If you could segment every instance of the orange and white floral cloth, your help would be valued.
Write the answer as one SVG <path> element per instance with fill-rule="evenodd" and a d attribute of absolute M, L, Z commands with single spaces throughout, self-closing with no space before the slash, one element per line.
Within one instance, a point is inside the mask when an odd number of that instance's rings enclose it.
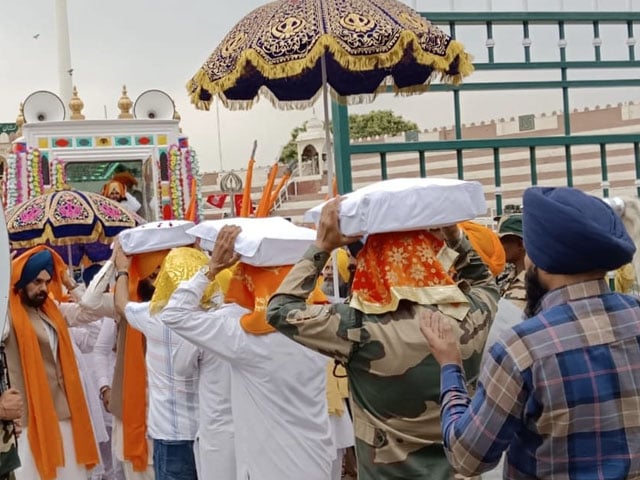
<path fill-rule="evenodd" d="M 457 254 L 446 246 L 444 242 L 427 231 L 416 231 L 375 234 L 368 237 L 365 245 L 358 255 L 355 275 L 352 287 L 351 306 L 367 314 L 380 314 L 396 310 L 401 299 L 425 305 L 436 305 L 446 313 L 458 318 L 464 317 L 468 308 L 468 300 L 448 273 L 453 264 Z"/>

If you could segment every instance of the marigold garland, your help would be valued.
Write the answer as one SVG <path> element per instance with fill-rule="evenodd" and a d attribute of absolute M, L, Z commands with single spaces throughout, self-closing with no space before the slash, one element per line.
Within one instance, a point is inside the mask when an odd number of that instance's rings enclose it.
<path fill-rule="evenodd" d="M 64 159 L 63 160 L 56 156 L 53 163 L 53 185 L 56 190 L 62 189 L 67 183 L 67 178 Z"/>
<path fill-rule="evenodd" d="M 43 174 L 40 162 L 41 157 L 40 152 L 37 148 L 29 148 L 27 152 L 27 184 L 28 198 L 32 198 L 43 194 L 43 189 L 44 183 Z"/>
<path fill-rule="evenodd" d="M 180 160 L 180 152 L 178 146 L 172 145 L 169 150 L 169 186 L 171 201 L 171 206 L 174 218 L 178 219 L 183 217 L 183 211 L 182 187 L 181 182 L 182 180 Z"/>

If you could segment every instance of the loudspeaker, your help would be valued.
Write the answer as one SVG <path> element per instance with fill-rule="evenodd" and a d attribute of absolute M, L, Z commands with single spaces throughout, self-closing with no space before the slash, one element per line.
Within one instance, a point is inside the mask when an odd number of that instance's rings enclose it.
<path fill-rule="evenodd" d="M 174 102 L 169 95 L 162 91 L 158 90 L 148 90 L 139 95 L 135 102 L 133 112 L 136 119 L 173 119 L 175 108 Z"/>
<path fill-rule="evenodd" d="M 55 94 L 49 91 L 36 91 L 28 96 L 24 101 L 23 110 L 24 119 L 28 123 L 34 123 L 56 121 L 61 121 L 65 119 L 66 110 L 63 101 Z"/>

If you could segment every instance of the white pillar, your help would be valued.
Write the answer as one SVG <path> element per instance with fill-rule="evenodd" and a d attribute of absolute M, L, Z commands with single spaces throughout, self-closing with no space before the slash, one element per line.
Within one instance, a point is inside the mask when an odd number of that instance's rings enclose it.
<path fill-rule="evenodd" d="M 56 0 L 57 45 L 58 53 L 59 87 L 59 94 L 64 103 L 66 109 L 72 96 L 72 85 L 73 87 L 72 76 L 71 57 L 67 9 L 67 5 L 66 0 Z"/>

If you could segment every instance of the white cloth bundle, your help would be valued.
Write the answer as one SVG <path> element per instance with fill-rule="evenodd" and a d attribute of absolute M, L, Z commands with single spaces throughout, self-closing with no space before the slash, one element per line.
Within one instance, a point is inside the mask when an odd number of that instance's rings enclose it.
<path fill-rule="evenodd" d="M 238 218 L 205 221 L 190 229 L 188 233 L 200 239 L 201 248 L 212 251 L 219 232 L 226 225 L 235 225 L 241 227 L 242 231 L 237 238 L 234 247 L 235 251 L 241 255 L 241 262 L 256 266 L 263 267 L 277 266 L 294 264 L 301 258 L 306 250 L 316 240 L 316 232 L 311 229 L 297 226 L 281 217 L 251 218 Z"/>
<path fill-rule="evenodd" d="M 152 222 L 141 225 L 137 227 L 122 231 L 118 236 L 121 245 L 124 252 L 129 255 L 152 252 L 190 245 L 194 243 L 193 237 L 186 232 L 194 226 L 194 222 L 182 220 L 166 220 L 164 221 Z"/>
<path fill-rule="evenodd" d="M 378 182 L 367 186 L 346 195 L 340 206 L 339 216 L 341 232 L 345 235 L 356 235 L 415 230 L 427 228 L 435 228 L 472 219 L 487 212 L 487 207 L 481 184 L 477 182 L 437 178 L 402 178 Z M 305 212 L 304 220 L 317 224 L 325 202 Z"/>

